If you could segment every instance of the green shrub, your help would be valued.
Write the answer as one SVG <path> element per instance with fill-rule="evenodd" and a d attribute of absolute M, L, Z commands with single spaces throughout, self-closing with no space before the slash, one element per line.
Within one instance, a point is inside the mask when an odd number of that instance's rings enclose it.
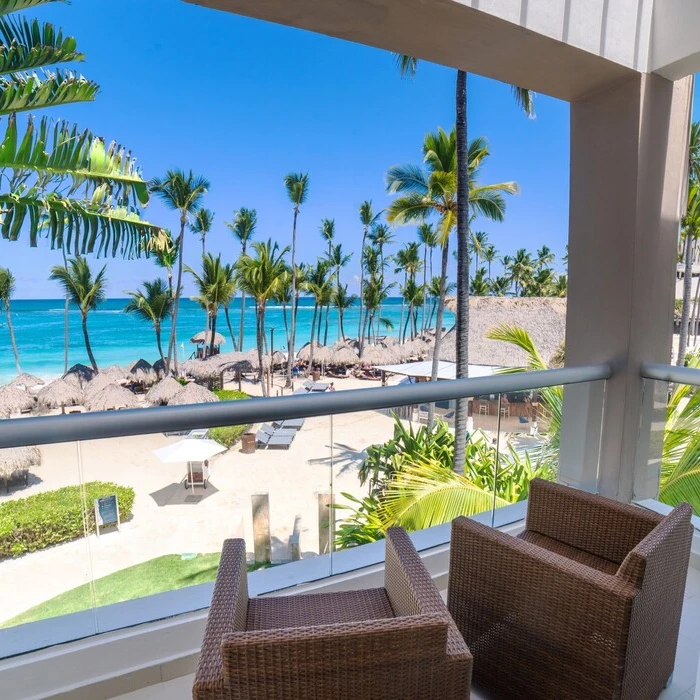
<path fill-rule="evenodd" d="M 209 432 L 209 438 L 228 448 L 232 447 L 242 434 L 246 432 L 251 425 L 239 425 L 237 426 L 229 426 L 213 428 Z"/>
<path fill-rule="evenodd" d="M 220 390 L 215 390 L 213 393 L 218 397 L 220 401 L 234 401 L 238 400 L 247 399 L 251 397 L 244 392 L 235 390 L 228 390 L 222 389 Z"/>
<path fill-rule="evenodd" d="M 95 531 L 94 499 L 117 494 L 120 519 L 124 522 L 131 516 L 135 494 L 133 489 L 108 482 L 87 482 L 84 486 L 71 486 L 45 492 L 0 504 L 0 560 L 20 555 L 83 537 L 86 530 L 90 533 Z M 82 495 L 84 489 L 85 501 Z"/>

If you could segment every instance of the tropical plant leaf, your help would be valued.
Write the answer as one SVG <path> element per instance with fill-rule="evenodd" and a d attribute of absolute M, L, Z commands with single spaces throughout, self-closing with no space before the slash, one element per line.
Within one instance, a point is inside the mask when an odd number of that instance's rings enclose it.
<path fill-rule="evenodd" d="M 4 16 L 17 11 L 23 11 L 38 6 L 55 2 L 66 2 L 66 0 L 0 0 L 0 16 Z"/>
<path fill-rule="evenodd" d="M 80 131 L 77 126 L 64 122 L 58 122 L 50 129 L 48 118 L 42 118 L 37 129 L 33 118 L 29 117 L 24 135 L 19 139 L 16 115 L 9 116 L 5 134 L 0 147 L 0 172 L 9 168 L 14 172 L 8 176 L 11 192 L 25 182 L 29 173 L 33 173 L 42 179 L 42 187 L 51 182 L 58 185 L 63 177 L 70 178 L 70 194 L 74 193 L 83 185 L 89 185 L 89 190 L 104 184 L 121 205 L 146 205 L 149 200 L 147 184 L 141 177 L 135 161 L 125 148 L 113 142 L 109 146 L 86 130 Z"/>
<path fill-rule="evenodd" d="M 159 227 L 142 220 L 137 213 L 122 207 L 113 207 L 102 191 L 96 193 L 92 200 L 77 200 L 64 197 L 54 191 L 44 196 L 35 188 L 27 188 L 16 192 L 0 194 L 0 231 L 3 238 L 10 241 L 17 240 L 23 227 L 27 225 L 31 246 L 35 247 L 42 236 L 48 238 L 52 247 L 71 251 L 76 255 L 94 254 L 130 257 L 138 256 L 141 251 L 152 249 L 150 241 L 161 236 L 162 231 Z"/>
<path fill-rule="evenodd" d="M 70 71 L 58 70 L 54 72 L 41 71 L 41 75 L 34 73 L 13 73 L 8 77 L 0 78 L 0 115 L 6 115 L 11 113 L 51 107 L 80 102 L 93 101 L 100 87 L 96 83 Z"/>
<path fill-rule="evenodd" d="M 65 37 L 60 29 L 57 31 L 52 23 L 41 23 L 37 20 L 28 20 L 24 18 L 7 18 L 1 17 L 0 25 L 0 74 L 16 73 L 22 71 L 27 71 L 60 63 L 84 60 L 84 55 L 76 50 L 76 40 L 72 37 Z"/>

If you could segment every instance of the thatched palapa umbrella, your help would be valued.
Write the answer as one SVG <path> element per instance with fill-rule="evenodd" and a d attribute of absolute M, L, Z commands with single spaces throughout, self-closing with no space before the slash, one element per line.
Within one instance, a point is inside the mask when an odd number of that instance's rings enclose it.
<path fill-rule="evenodd" d="M 57 379 L 41 389 L 38 393 L 37 398 L 39 404 L 47 408 L 62 408 L 66 406 L 83 404 L 84 396 L 82 389 L 74 382 L 70 382 L 64 379 Z"/>
<path fill-rule="evenodd" d="M 194 383 L 190 383 L 183 387 L 167 404 L 171 406 L 176 405 L 182 405 L 195 404 L 219 401 L 218 397 L 212 392 L 200 385 Z"/>
<path fill-rule="evenodd" d="M 87 408 L 91 411 L 103 411 L 135 408 L 139 407 L 139 403 L 135 395 L 130 391 L 124 387 L 119 386 L 115 384 L 110 384 L 95 394 L 87 397 Z"/>
<path fill-rule="evenodd" d="M 23 390 L 11 385 L 0 389 L 0 415 L 10 416 L 10 414 L 17 413 L 31 409 L 35 406 L 35 400 L 34 396 Z"/>
<path fill-rule="evenodd" d="M 100 370 L 99 375 L 104 375 L 113 380 L 113 383 L 125 383 L 131 379 L 127 370 L 117 365 L 111 365 L 110 367 Z"/>
<path fill-rule="evenodd" d="M 153 405 L 160 405 L 167 404 L 173 398 L 183 389 L 183 385 L 171 377 L 167 377 L 153 385 L 146 395 L 146 400 Z"/>
<path fill-rule="evenodd" d="M 40 378 L 25 372 L 20 374 L 7 385 L 28 391 L 32 388 L 46 383 Z"/>
<path fill-rule="evenodd" d="M 102 372 L 100 372 L 89 382 L 86 385 L 84 389 L 84 393 L 86 397 L 92 397 L 94 396 L 108 386 L 117 386 L 119 382 L 114 377 Z"/>
<path fill-rule="evenodd" d="M 256 371 L 260 370 L 260 363 L 258 355 L 256 349 L 252 349 L 246 353 L 246 359 L 250 364 L 252 369 Z M 270 358 L 269 354 L 263 354 L 262 359 L 263 365 L 263 369 L 267 370 L 270 366 Z"/>
<path fill-rule="evenodd" d="M 24 447 L 6 448 L 0 450 L 0 479 L 4 479 L 8 480 L 27 470 L 31 467 L 41 465 L 41 453 L 37 447 L 29 446 Z"/>
<path fill-rule="evenodd" d="M 388 348 L 376 345 L 369 345 L 364 348 L 361 358 L 361 362 L 373 365 L 395 364 L 401 360 L 394 351 L 393 348 Z"/>
<path fill-rule="evenodd" d="M 357 354 L 350 348 L 346 346 L 341 346 L 341 347 L 333 351 L 329 363 L 331 365 L 345 365 L 358 364 L 360 360 Z"/>
<path fill-rule="evenodd" d="M 186 374 L 192 377 L 197 381 L 207 381 L 219 377 L 223 370 L 220 362 L 218 359 L 219 356 L 215 356 L 205 360 L 191 360 L 183 364 L 182 367 Z"/>
<path fill-rule="evenodd" d="M 63 376 L 63 380 L 81 389 L 83 389 L 88 382 L 94 378 L 95 372 L 91 367 L 78 363 L 69 369 Z"/>
<path fill-rule="evenodd" d="M 193 336 L 189 341 L 193 343 L 198 344 L 211 345 L 211 333 L 210 329 L 205 331 L 201 331 Z M 217 346 L 223 345 L 226 342 L 224 336 L 217 332 L 216 332 L 214 336 L 214 345 Z"/>
<path fill-rule="evenodd" d="M 273 366 L 280 366 L 285 364 L 287 360 L 287 356 L 283 353 L 277 349 L 272 355 L 271 359 Z"/>
<path fill-rule="evenodd" d="M 159 379 L 163 379 L 165 376 L 165 363 L 163 359 L 159 359 L 153 364 L 153 368 L 157 375 Z"/>
<path fill-rule="evenodd" d="M 134 381 L 145 386 L 149 386 L 155 383 L 158 379 L 157 374 L 152 365 L 144 359 L 140 359 L 132 365 L 129 370 L 129 375 L 132 381 Z"/>

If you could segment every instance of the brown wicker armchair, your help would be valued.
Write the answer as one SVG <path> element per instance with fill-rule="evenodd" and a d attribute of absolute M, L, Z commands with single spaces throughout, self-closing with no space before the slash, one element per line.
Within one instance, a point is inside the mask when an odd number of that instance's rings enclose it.
<path fill-rule="evenodd" d="M 488 689 L 489 697 L 543 699 L 620 698 L 638 700 L 656 698 L 672 675 L 692 536 L 691 509 L 686 503 L 678 506 L 667 517 L 536 478 L 530 485 L 526 530 L 515 538 L 461 517 L 453 522 L 447 606 L 474 656 L 474 686 Z"/>
<path fill-rule="evenodd" d="M 386 533 L 385 588 L 330 593 L 254 598 L 248 599 L 244 540 L 225 541 L 193 690 L 193 700 L 287 700 L 311 698 L 322 700 L 464 699 L 470 696 L 472 657 L 406 532 L 394 527 Z"/>

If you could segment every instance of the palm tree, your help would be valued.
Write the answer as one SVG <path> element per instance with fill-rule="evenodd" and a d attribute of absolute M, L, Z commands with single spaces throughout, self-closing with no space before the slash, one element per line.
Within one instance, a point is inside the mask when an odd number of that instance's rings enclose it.
<path fill-rule="evenodd" d="M 54 121 L 44 117 L 37 121 L 31 113 L 27 117 L 23 133 L 19 130 L 17 113 L 94 100 L 100 86 L 72 71 L 50 68 L 62 63 L 81 62 L 86 57 L 76 49 L 76 40 L 47 22 L 7 16 L 43 4 L 49 0 L 15 0 L 1 4 L 3 56 L 0 60 L 0 116 L 8 116 L 0 159 L 0 169 L 4 186 L 0 191 L 4 236 L 14 242 L 25 228 L 32 246 L 42 237 L 47 237 L 53 248 L 64 249 L 69 242 L 76 255 L 94 252 L 112 255 L 138 253 L 142 242 L 159 236 L 160 228 L 142 220 L 138 211 L 149 201 L 147 188 L 129 150 L 115 143 L 106 145 L 103 139 L 66 121 Z"/>
<path fill-rule="evenodd" d="M 491 266 L 494 261 L 496 261 L 498 253 L 494 245 L 490 244 L 484 248 L 482 255 L 484 262 L 486 262 L 488 266 L 488 278 L 491 279 Z"/>
<path fill-rule="evenodd" d="M 560 274 L 557 278 L 554 284 L 552 291 L 553 296 L 560 297 L 566 297 L 568 289 L 568 280 L 566 275 Z"/>
<path fill-rule="evenodd" d="M 241 256 L 247 255 L 247 245 L 254 235 L 257 224 L 257 213 L 255 209 L 242 208 L 234 213 L 234 218 L 232 222 L 226 222 L 225 225 L 230 229 L 241 245 Z M 245 291 L 241 289 L 241 302 L 238 351 L 243 351 L 244 325 L 245 297 Z"/>
<path fill-rule="evenodd" d="M 206 311 L 209 321 L 210 342 L 209 351 L 211 357 L 214 353 L 216 328 L 219 307 L 225 303 L 229 303 L 232 297 L 231 282 L 231 272 L 226 270 L 228 266 L 222 265 L 220 254 L 216 258 L 210 253 L 203 256 L 202 261 L 202 273 L 200 274 L 187 265 L 184 270 L 193 276 L 198 293 L 193 299 Z"/>
<path fill-rule="evenodd" d="M 422 312 L 421 330 L 425 331 L 427 327 L 427 320 L 426 315 L 428 294 L 427 293 L 428 253 L 429 250 L 430 266 L 430 277 L 432 278 L 433 274 L 432 265 L 432 256 L 433 250 L 438 244 L 436 232 L 431 224 L 427 222 L 421 222 L 418 227 L 418 239 L 423 248 L 423 280 L 424 300 Z"/>
<path fill-rule="evenodd" d="M 0 267 L 0 301 L 3 305 L 5 310 L 10 338 L 14 356 L 17 374 L 21 374 L 21 369 L 18 350 L 11 315 L 11 299 L 15 291 L 15 278 L 11 271 L 7 268 Z"/>
<path fill-rule="evenodd" d="M 346 285 L 336 287 L 332 300 L 338 311 L 340 339 L 345 339 L 343 320 L 345 311 L 353 306 L 354 302 L 357 300 L 357 296 L 353 294 L 348 295 L 348 286 Z"/>
<path fill-rule="evenodd" d="M 270 239 L 265 242 L 254 242 L 252 246 L 254 253 L 254 258 L 247 254 L 239 259 L 236 265 L 236 273 L 239 286 L 256 301 L 256 338 L 262 390 L 264 396 L 268 395 L 266 383 L 264 379 L 263 350 L 265 339 L 265 314 L 267 303 L 276 297 L 279 292 L 280 282 L 287 268 L 284 257 L 290 247 L 280 250 L 278 244 Z"/>
<path fill-rule="evenodd" d="M 379 220 L 383 212 L 373 213 L 372 200 L 366 200 L 359 206 L 359 216 L 363 229 L 363 234 L 360 253 L 361 262 L 364 259 L 364 253 L 369 232 L 372 228 Z M 364 268 L 361 263 L 360 272 L 360 307 L 358 323 L 358 339 L 360 346 L 360 352 L 362 352 L 364 320 L 363 316 L 364 298 Z"/>
<path fill-rule="evenodd" d="M 232 327 L 230 319 L 230 306 L 235 298 L 237 291 L 237 283 L 235 273 L 235 265 L 226 263 L 221 268 L 221 303 L 224 309 L 225 317 L 233 348 L 237 347 L 235 336 Z"/>
<path fill-rule="evenodd" d="M 320 228 L 320 232 L 323 239 L 327 244 L 328 248 L 327 254 L 329 259 L 330 259 L 332 252 L 332 246 L 335 235 L 335 223 L 334 219 L 326 219 L 328 218 L 322 220 Z"/>
<path fill-rule="evenodd" d="M 544 245 L 536 252 L 535 268 L 538 270 L 548 267 L 553 263 L 555 259 L 555 255 L 548 246 Z"/>
<path fill-rule="evenodd" d="M 470 237 L 470 244 L 468 249 L 470 253 L 474 255 L 475 268 L 474 270 L 475 274 L 480 265 L 480 258 L 482 258 L 488 242 L 488 233 L 481 231 L 473 232 Z"/>
<path fill-rule="evenodd" d="M 508 278 L 504 276 L 498 276 L 491 281 L 490 287 L 491 295 L 501 297 L 506 296 L 506 295 L 510 287 L 510 282 Z"/>
<path fill-rule="evenodd" d="M 332 247 L 331 254 L 329 259 L 331 266 L 335 271 L 335 277 L 336 289 L 334 295 L 334 300 L 340 290 L 341 286 L 340 276 L 341 268 L 348 264 L 352 257 L 352 253 L 346 255 L 343 251 L 342 244 L 338 244 Z M 342 331 L 342 314 L 340 306 L 333 301 L 338 310 L 338 339 L 344 338 Z M 353 301 L 358 297 L 352 295 Z"/>
<path fill-rule="evenodd" d="M 457 349 L 456 378 L 464 378 L 468 376 L 469 274 L 469 258 L 468 254 L 470 213 L 469 209 L 471 202 L 472 154 L 468 138 L 467 119 L 467 72 L 458 69 L 456 77 L 455 95 L 456 107 L 456 148 L 455 169 L 457 210 L 455 211 L 457 235 L 457 307 L 456 311 Z M 464 458 L 466 447 L 466 430 L 468 403 L 466 399 L 461 399 L 456 402 L 455 423 L 456 436 L 454 462 L 456 469 L 463 470 Z M 533 93 L 521 87 L 512 86 L 513 94 L 516 102 L 529 118 L 534 116 Z M 418 61 L 413 57 L 398 55 L 397 60 L 401 76 L 413 77 L 416 73 Z M 433 374 L 437 376 L 437 360 L 433 361 Z M 434 409 L 432 405 L 428 418 L 432 419 Z M 437 343 L 433 353 L 437 354 Z"/>
<path fill-rule="evenodd" d="M 82 257 L 77 257 L 68 260 L 66 266 L 56 266 L 52 267 L 49 279 L 58 282 L 74 304 L 78 306 L 81 314 L 82 328 L 85 345 L 89 360 L 96 373 L 98 368 L 90 343 L 87 325 L 88 312 L 96 309 L 104 300 L 106 281 L 105 275 L 106 264 L 94 278 L 86 259 Z"/>
<path fill-rule="evenodd" d="M 441 268 L 441 290 L 438 303 L 436 325 L 437 329 L 433 355 L 431 379 L 437 381 L 447 280 L 447 266 L 449 259 L 449 239 L 457 223 L 458 206 L 457 175 L 457 145 L 455 128 L 449 134 L 440 128 L 437 133 L 426 134 L 423 146 L 425 169 L 412 165 L 391 167 L 387 175 L 388 192 L 402 194 L 388 208 L 388 220 L 400 223 L 421 223 L 431 216 L 437 216 L 438 241 L 442 249 Z M 517 185 L 511 182 L 488 185 L 478 185 L 475 179 L 480 166 L 489 154 L 485 141 L 479 138 L 470 143 L 471 178 L 468 197 L 475 211 L 498 222 L 503 219 L 505 208 L 504 193 L 514 193 L 518 191 Z M 434 405 L 430 403 L 428 420 L 431 425 L 434 417 Z M 457 451 L 462 449 L 462 437 L 460 433 L 457 442 Z M 457 468 L 461 468 L 464 458 L 458 454 Z M 466 437 L 466 408 L 464 412 L 464 437 Z M 468 300 L 468 289 L 464 297 Z M 458 326 L 462 332 L 465 326 Z"/>
<path fill-rule="evenodd" d="M 476 270 L 474 275 L 470 283 L 470 296 L 484 296 L 488 295 L 491 287 L 489 281 L 486 277 L 486 268 L 482 267 Z"/>
<path fill-rule="evenodd" d="M 147 281 L 143 282 L 143 289 L 126 293 L 131 299 L 124 308 L 124 312 L 132 314 L 142 320 L 152 323 L 156 336 L 157 347 L 161 360 L 165 363 L 165 357 L 162 349 L 161 338 L 162 325 L 170 316 L 173 300 L 167 282 L 160 277 L 151 282 Z"/>
<path fill-rule="evenodd" d="M 184 250 L 184 235 L 189 217 L 193 216 L 200 208 L 202 199 L 210 187 L 209 181 L 203 176 L 195 176 L 191 170 L 187 174 L 179 169 L 166 171 L 165 178 L 155 178 L 149 182 L 149 189 L 170 209 L 179 212 L 180 233 L 177 239 L 178 263 L 178 271 L 174 297 L 171 331 L 165 366 L 166 375 L 170 370 L 170 363 L 173 358 L 176 373 L 178 368 L 176 337 L 180 298 L 181 294 Z"/>
<path fill-rule="evenodd" d="M 176 241 L 172 239 L 170 231 L 166 231 L 164 237 L 164 244 L 156 250 L 153 251 L 154 260 L 157 266 L 166 270 L 168 286 L 171 298 L 174 299 L 173 274 L 173 268 L 177 263 L 179 251 Z"/>
<path fill-rule="evenodd" d="M 509 278 L 514 285 L 514 290 L 515 296 L 519 295 L 522 289 L 529 281 L 534 271 L 535 265 L 530 254 L 523 248 L 519 248 L 509 261 L 506 268 Z"/>
<path fill-rule="evenodd" d="M 301 205 L 305 203 L 308 195 L 309 182 L 308 173 L 290 173 L 284 177 L 285 187 L 289 198 L 293 205 L 293 220 L 291 254 L 292 294 L 293 303 L 292 308 L 290 335 L 288 339 L 288 359 L 286 384 L 291 387 L 292 381 L 292 370 L 294 362 L 294 354 L 296 330 L 297 306 L 297 294 L 296 237 L 297 220 Z"/>
<path fill-rule="evenodd" d="M 202 247 L 202 256 L 206 255 L 206 237 L 212 228 L 214 215 L 210 210 L 203 208 L 197 210 L 190 225 L 190 230 L 194 233 L 200 236 Z"/>
<path fill-rule="evenodd" d="M 315 267 L 311 268 L 307 273 L 305 281 L 305 289 L 313 295 L 314 299 L 314 309 L 311 328 L 310 343 L 309 371 L 313 370 L 313 361 L 314 339 L 320 340 L 323 311 L 324 306 L 329 303 L 332 295 L 332 280 L 329 274 L 330 264 L 327 258 L 318 258 Z M 315 331 L 318 319 L 318 333 Z"/>

